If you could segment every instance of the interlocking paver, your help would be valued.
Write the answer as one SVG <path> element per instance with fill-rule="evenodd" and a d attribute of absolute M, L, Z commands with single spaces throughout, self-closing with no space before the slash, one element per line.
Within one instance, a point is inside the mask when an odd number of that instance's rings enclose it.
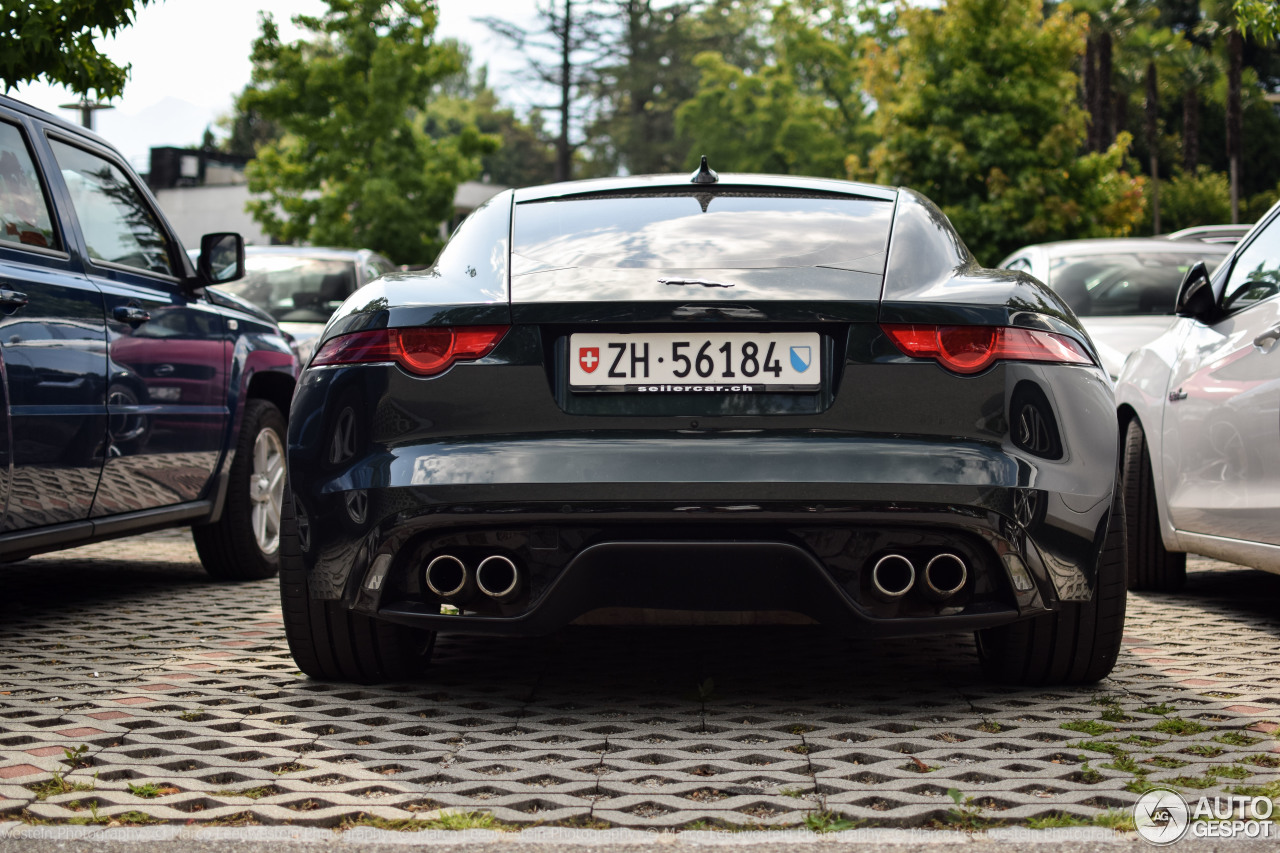
<path fill-rule="evenodd" d="M 946 818 L 952 788 L 974 798 L 986 817 L 1017 821 L 1057 811 L 1087 817 L 1132 803 L 1142 783 L 1176 786 L 1190 796 L 1228 793 L 1240 786 L 1280 796 L 1280 610 L 1280 578 L 1207 561 L 1194 561 L 1188 592 L 1178 595 L 1133 594 L 1124 653 L 1112 678 L 1091 688 L 1014 689 L 984 682 L 968 635 L 873 642 L 843 639 L 816 627 L 576 628 L 536 641 L 441 637 L 429 676 L 421 682 L 372 687 L 313 682 L 298 674 L 284 644 L 275 581 L 215 585 L 198 568 L 189 535 L 167 532 L 39 557 L 4 567 L 6 596 L 0 604 L 0 814 L 60 820 L 133 811 L 166 821 L 287 823 L 331 826 L 360 813 L 390 820 L 433 814 L 437 808 L 486 811 L 506 822 L 669 828 L 695 825 L 790 825 L 818 808 L 885 825 L 915 826 Z M 58 773 L 68 790 L 49 788 Z"/>

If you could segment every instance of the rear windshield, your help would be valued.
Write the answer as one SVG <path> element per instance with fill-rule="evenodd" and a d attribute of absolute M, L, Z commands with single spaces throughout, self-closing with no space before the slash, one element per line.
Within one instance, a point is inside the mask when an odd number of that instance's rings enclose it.
<path fill-rule="evenodd" d="M 517 274 L 551 268 L 707 268 L 730 269 L 796 266 L 837 266 L 883 252 L 888 244 L 893 202 L 855 197 L 691 191 L 675 193 L 591 197 L 520 203 L 516 209 L 513 230 L 513 272 Z"/>
<path fill-rule="evenodd" d="M 1048 284 L 1072 307 L 1077 316 L 1123 316 L 1173 313 L 1178 288 L 1187 270 L 1198 261 L 1205 260 L 1210 270 L 1221 260 L 1222 254 L 1206 253 L 1191 254 L 1175 252 L 1143 252 L 1061 257 L 1051 261 Z"/>

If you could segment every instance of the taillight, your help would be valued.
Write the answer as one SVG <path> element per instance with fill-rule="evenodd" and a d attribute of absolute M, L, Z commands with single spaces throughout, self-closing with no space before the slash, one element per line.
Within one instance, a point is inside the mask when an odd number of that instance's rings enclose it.
<path fill-rule="evenodd" d="M 1068 337 L 1043 331 L 997 326 L 948 326 L 917 324 L 882 324 L 881 328 L 906 355 L 919 358 L 934 358 L 947 369 L 960 374 L 974 374 L 982 371 L 998 360 L 1032 361 L 1087 365 L 1093 364 L 1093 360 L 1079 343 Z"/>
<path fill-rule="evenodd" d="M 326 342 L 314 356 L 310 366 L 338 365 L 377 362 L 394 362 L 407 371 L 422 376 L 438 375 L 457 361 L 478 359 L 488 355 L 507 332 L 509 326 L 468 326 L 464 327 L 421 327 L 376 329 L 339 336 Z"/>

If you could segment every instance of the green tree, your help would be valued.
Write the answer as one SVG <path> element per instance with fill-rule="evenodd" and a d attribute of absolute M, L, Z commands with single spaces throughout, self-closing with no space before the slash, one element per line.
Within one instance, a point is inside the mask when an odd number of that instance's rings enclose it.
<path fill-rule="evenodd" d="M 844 178 L 848 159 L 865 152 L 868 127 L 860 73 L 863 38 L 858 34 L 856 13 L 842 0 L 795 0 L 774 8 L 768 31 L 768 62 L 758 68 L 740 67 L 718 52 L 703 53 L 694 62 L 702 74 L 696 94 L 677 109 L 679 132 L 691 141 L 685 166 L 692 167 L 700 154 L 708 154 L 715 168 Z"/>
<path fill-rule="evenodd" d="M 502 105 L 498 97 L 488 84 L 486 66 L 471 71 L 469 51 L 460 46 L 463 67 L 456 77 L 445 81 L 425 112 L 425 129 L 433 139 L 445 139 L 463 134 L 473 127 L 500 140 L 500 146 L 480 157 L 480 171 L 483 177 L 492 183 L 505 186 L 528 186 L 548 183 L 555 180 L 556 151 L 554 140 L 544 131 L 541 111 L 533 110 L 525 122 L 517 118 L 513 110 Z"/>
<path fill-rule="evenodd" d="M 510 41 L 525 60 L 529 77 L 532 81 L 556 90 L 556 103 L 545 105 L 558 116 L 555 175 L 557 182 L 573 178 L 574 153 L 581 144 L 581 129 L 591 108 L 590 92 L 597 78 L 596 70 L 604 41 L 602 34 L 604 20 L 597 7 L 597 0 L 541 0 L 535 7 L 539 25 L 533 29 L 526 29 L 504 19 L 492 17 L 481 19 L 492 31 Z"/>
<path fill-rule="evenodd" d="M 246 93 L 255 87 L 251 83 L 236 97 L 232 112 L 218 117 L 216 124 L 225 135 L 218 144 L 219 149 L 227 153 L 250 158 L 255 157 L 260 147 L 278 142 L 282 135 L 282 130 L 277 122 L 265 118 L 255 109 L 246 106 Z"/>
<path fill-rule="evenodd" d="M 472 127 L 460 127 L 458 135 L 433 140 L 420 123 L 436 83 L 459 71 L 457 51 L 433 43 L 436 9 L 429 0 L 326 0 L 329 9 L 320 16 L 296 16 L 293 22 L 313 38 L 284 44 L 270 15 L 263 15 L 261 35 L 254 43 L 252 84 L 241 96 L 242 108 L 278 125 L 281 139 L 261 146 L 247 170 L 250 191 L 263 196 L 248 207 L 269 235 L 287 242 L 303 240 L 322 245 L 360 246 L 380 251 L 399 263 L 428 263 L 439 249 L 439 223 L 450 220 L 456 185 L 479 171 L 478 157 L 497 144 Z"/>
<path fill-rule="evenodd" d="M 1163 184 L 1161 189 L 1163 209 L 1162 231 L 1169 232 L 1197 225 L 1219 224 L 1228 221 L 1230 214 L 1230 193 L 1229 180 L 1224 173 L 1210 171 L 1205 165 L 1192 172 L 1179 174 Z"/>
<path fill-rule="evenodd" d="M 77 94 L 96 93 L 97 97 L 111 99 L 121 95 L 131 67 L 116 65 L 96 48 L 95 39 L 109 37 L 133 23 L 138 10 L 151 0 L 28 0 L 24 2 L 5 1 L 0 7 L 0 75 L 7 93 L 17 84 L 39 80 L 64 85 Z"/>
<path fill-rule="evenodd" d="M 589 175 L 663 173 L 685 168 L 690 158 L 690 139 L 677 131 L 676 109 L 697 94 L 701 70 L 693 61 L 698 54 L 711 51 L 720 52 L 728 62 L 754 68 L 763 56 L 760 41 L 764 25 L 763 0 L 716 0 L 709 2 L 660 3 L 655 0 L 611 0 L 609 60 L 599 64 L 593 92 L 596 118 L 588 126 L 583 149 L 582 173 Z"/>
<path fill-rule="evenodd" d="M 1142 217 L 1142 178 L 1129 176 L 1124 163 L 1131 137 L 1123 133 L 1106 151 L 1079 155 L 1086 139 L 1086 115 L 1076 101 L 1077 77 L 1071 70 L 1084 47 L 1086 20 L 1060 9 L 1046 15 L 1040 0 L 947 0 L 940 9 L 905 8 L 898 19 L 905 36 L 890 49 L 876 55 L 870 69 L 871 93 L 878 105 L 874 124 L 880 139 L 872 152 L 870 164 L 880 182 L 916 187 L 939 203 L 980 261 L 991 264 L 1019 245 L 1061 238 L 1127 235 Z"/>

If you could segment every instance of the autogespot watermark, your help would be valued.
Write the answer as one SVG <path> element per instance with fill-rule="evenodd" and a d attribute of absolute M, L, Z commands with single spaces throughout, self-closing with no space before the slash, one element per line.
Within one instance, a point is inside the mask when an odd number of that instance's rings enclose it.
<path fill-rule="evenodd" d="M 1157 788 L 1143 794 L 1134 807 L 1134 821 L 1139 836 L 1156 845 L 1171 844 L 1189 835 L 1195 838 L 1269 838 L 1278 837 L 1272 817 L 1275 805 L 1268 797 L 1226 796 L 1201 797 L 1192 808 L 1179 792 Z"/>

